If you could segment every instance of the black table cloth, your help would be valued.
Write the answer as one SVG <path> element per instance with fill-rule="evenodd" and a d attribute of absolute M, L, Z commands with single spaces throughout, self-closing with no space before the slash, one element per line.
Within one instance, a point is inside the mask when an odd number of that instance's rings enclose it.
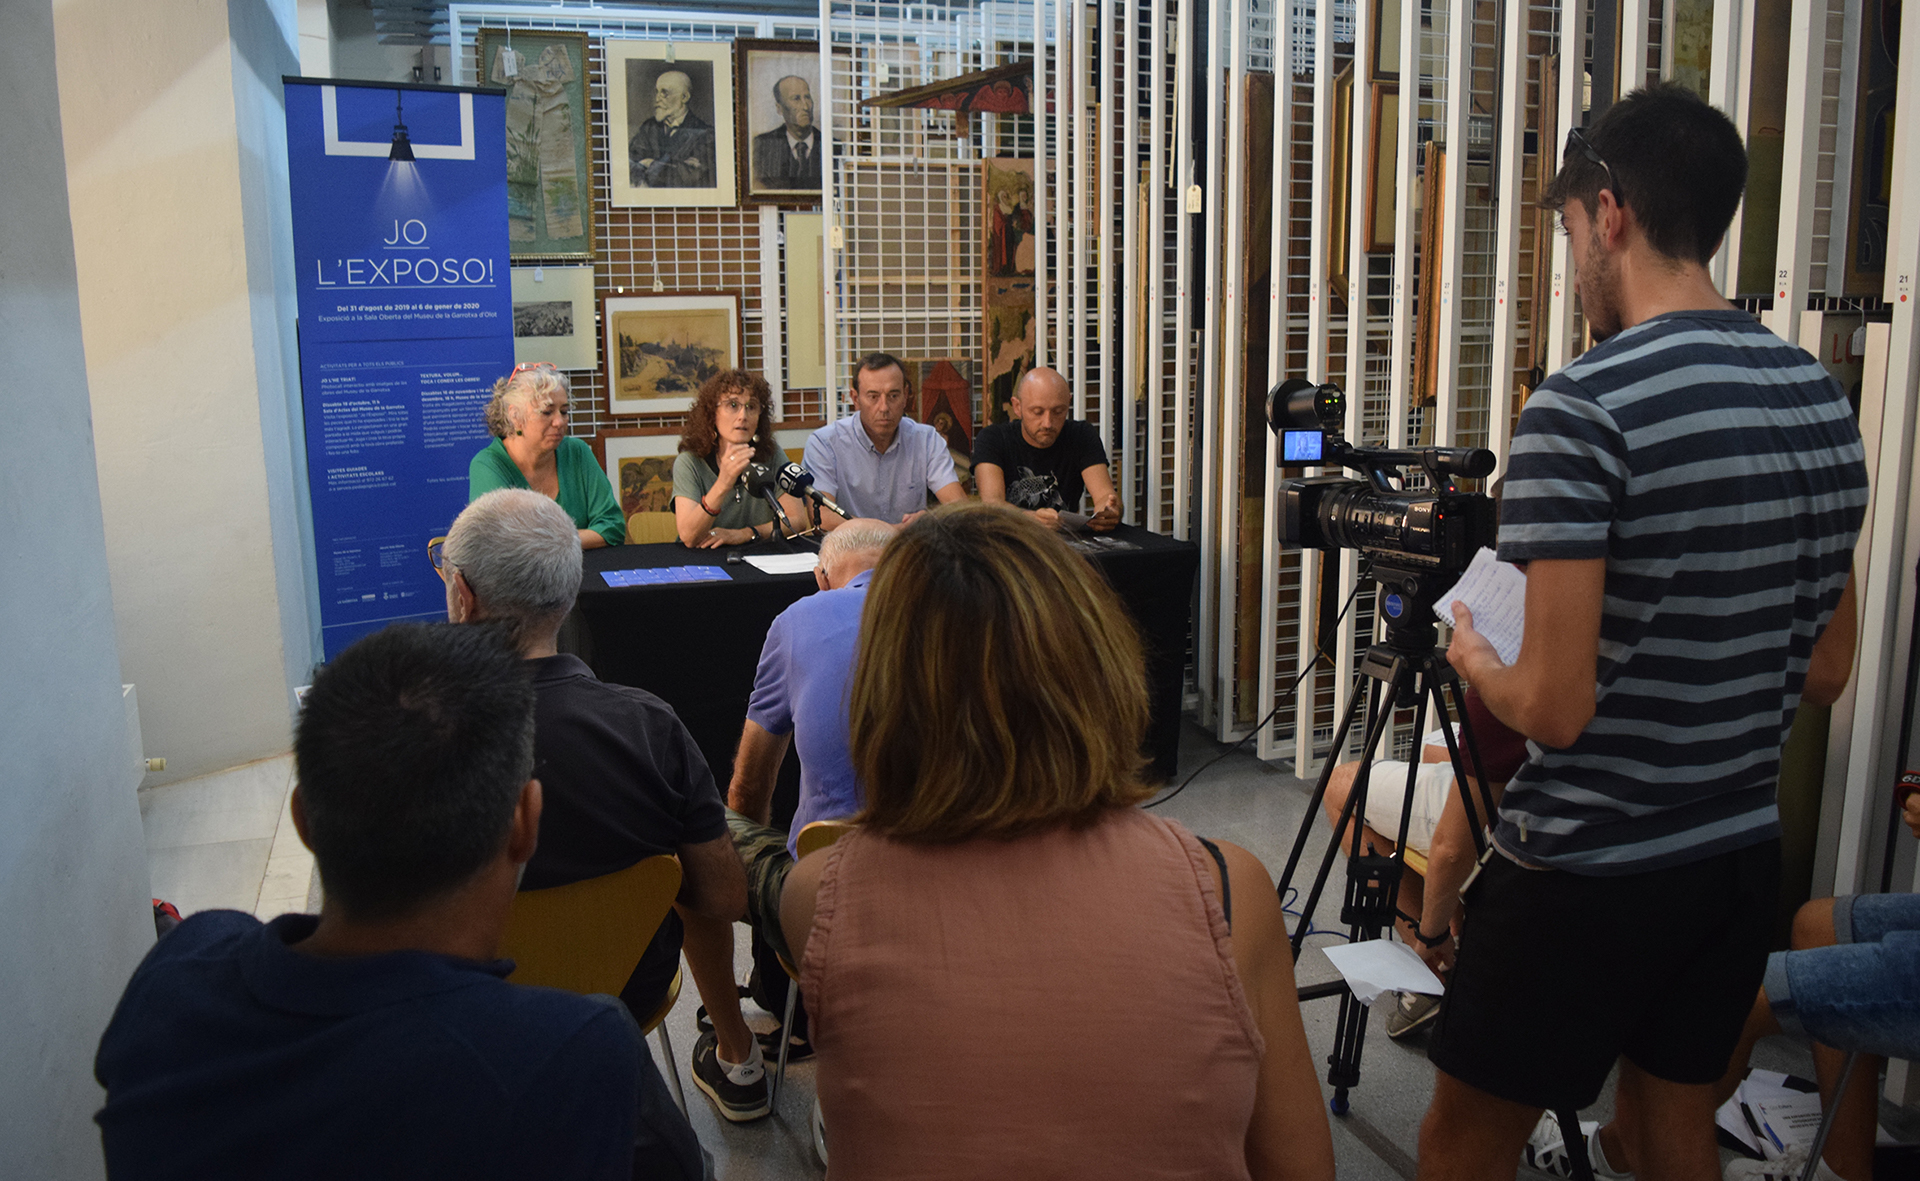
<path fill-rule="evenodd" d="M 728 556 L 787 552 L 782 542 L 762 542 L 717 550 L 689 550 L 677 543 L 611 547 L 588 551 L 578 607 L 581 653 L 603 680 L 646 688 L 671 704 L 693 734 L 724 794 L 744 719 L 760 651 L 773 617 L 817 587 L 812 574 L 770 575 Z M 1140 628 L 1147 652 L 1151 718 L 1145 748 L 1157 777 L 1169 778 L 1176 767 L 1183 671 L 1189 654 L 1191 601 L 1199 557 L 1197 546 L 1124 525 L 1108 536 L 1137 547 L 1088 554 L 1113 585 Z M 729 576 L 726 581 L 609 587 L 602 572 L 692 565 L 721 566 Z"/>

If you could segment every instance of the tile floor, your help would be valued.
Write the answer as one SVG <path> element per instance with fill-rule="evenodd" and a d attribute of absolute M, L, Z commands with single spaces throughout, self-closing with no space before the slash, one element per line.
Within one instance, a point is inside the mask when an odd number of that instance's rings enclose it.
<path fill-rule="evenodd" d="M 313 859 L 294 831 L 288 804 L 292 783 L 291 754 L 254 762 L 211 775 L 140 791 L 140 803 L 150 862 L 153 896 L 173 903 L 184 915 L 207 909 L 236 909 L 268 918 L 291 911 L 307 910 L 314 893 Z"/>
<path fill-rule="evenodd" d="M 292 910 L 318 909 L 318 890 L 311 855 L 300 845 L 287 812 L 292 760 L 285 756 L 140 793 L 156 896 L 175 902 L 184 914 L 218 906 L 270 916 Z M 1402 1044 L 1385 1038 L 1382 1014 L 1372 1014 L 1349 1114 L 1331 1121 L 1341 1181 L 1383 1181 L 1413 1177 L 1419 1123 L 1431 1096 L 1433 1073 L 1420 1035 Z M 727 1124 L 691 1083 L 688 1061 L 694 1042 L 697 995 L 690 983 L 665 1025 L 694 1126 L 724 1181 L 819 1177 L 825 1172 L 813 1155 L 809 1117 L 814 1097 L 814 1064 L 793 1064 L 772 1118 L 744 1125 Z M 1163 809 L 1196 832 L 1236 842 L 1258 855 L 1276 876 L 1284 866 L 1309 798 L 1310 786 L 1243 753 L 1223 757 Z M 1338 1000 L 1308 1002 L 1303 1011 L 1317 1066 L 1330 1053 Z M 1769 1039 L 1756 1051 L 1755 1065 L 1811 1076 L 1810 1055 L 1786 1039 Z M 1186 776 L 1222 750 L 1195 726 L 1183 734 L 1181 775 Z M 1304 983 L 1331 978 L 1333 970 L 1315 946 L 1329 941 L 1314 936 L 1302 956 L 1297 977 Z M 1909 1139 L 1920 1138 L 1920 1116 L 1882 1103 L 1883 1123 Z M 1343 869 L 1337 862 L 1319 913 L 1319 926 L 1336 926 Z M 1297 880 L 1305 884 L 1327 842 L 1317 826 Z M 746 926 L 737 926 L 736 965 L 743 979 L 748 967 Z M 746 1002 L 749 1021 L 760 1029 L 772 1028 L 776 1020 Z M 1607 1118 L 1612 1106 L 1611 1089 L 1585 1118 Z M 657 1037 L 649 1040 L 657 1063 L 667 1068 Z"/>

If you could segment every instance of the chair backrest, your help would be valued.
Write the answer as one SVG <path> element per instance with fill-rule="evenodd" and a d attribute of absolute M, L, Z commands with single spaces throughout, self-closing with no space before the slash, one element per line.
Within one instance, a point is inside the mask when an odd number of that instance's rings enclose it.
<path fill-rule="evenodd" d="M 652 511 L 641 511 L 628 516 L 626 527 L 626 544 L 653 544 L 678 540 L 676 518 L 672 512 Z"/>
<path fill-rule="evenodd" d="M 683 872 L 677 860 L 669 855 L 655 855 L 614 873 L 563 886 L 519 892 L 515 897 L 500 952 L 517 963 L 512 982 L 553 987 L 584 994 L 620 994 L 678 893 Z"/>
<path fill-rule="evenodd" d="M 803 827 L 796 841 L 796 852 L 799 857 L 804 857 L 813 852 L 830 846 L 856 826 L 850 820 L 821 820 L 811 822 Z"/>

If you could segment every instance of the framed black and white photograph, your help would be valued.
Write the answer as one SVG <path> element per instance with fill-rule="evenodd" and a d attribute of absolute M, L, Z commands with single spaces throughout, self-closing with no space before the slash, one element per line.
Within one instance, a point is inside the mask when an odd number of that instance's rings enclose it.
<path fill-rule="evenodd" d="M 825 113 L 819 106 L 820 61 L 817 41 L 736 39 L 737 108 L 743 125 L 737 155 L 743 203 L 807 204 L 817 202 L 821 195 L 822 139 L 817 118 Z"/>
<path fill-rule="evenodd" d="M 588 39 L 585 33 L 481 28 L 475 41 L 482 81 L 506 88 L 506 139 L 509 248 L 512 258 L 592 258 L 594 246 L 587 67 Z"/>
<path fill-rule="evenodd" d="M 668 293 L 652 295 L 604 297 L 602 314 L 609 411 L 616 414 L 680 413 L 689 409 L 703 382 L 723 369 L 739 366 L 741 354 L 740 296 L 736 293 Z"/>
<path fill-rule="evenodd" d="M 596 302 L 594 296 L 594 268 L 590 266 L 522 266 L 511 269 L 516 363 L 547 362 L 562 370 L 589 370 L 597 367 Z"/>
<path fill-rule="evenodd" d="M 617 207 L 722 207 L 736 205 L 736 167 L 732 44 L 725 42 L 674 42 L 610 39 L 605 41 L 610 167 L 610 203 Z"/>

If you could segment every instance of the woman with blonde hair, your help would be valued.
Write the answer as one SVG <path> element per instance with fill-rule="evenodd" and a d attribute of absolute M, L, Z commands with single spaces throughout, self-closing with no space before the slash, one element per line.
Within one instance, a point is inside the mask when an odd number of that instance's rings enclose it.
<path fill-rule="evenodd" d="M 690 548 L 714 548 L 774 536 L 774 509 L 764 496 L 747 491 L 745 477 L 750 464 L 757 463 L 775 471 L 788 460 L 773 437 L 770 417 L 771 390 L 764 378 L 743 369 L 722 370 L 703 384 L 690 411 L 673 467 L 673 502 L 678 538 Z M 781 497 L 782 509 L 797 526 L 805 519 L 805 505 L 795 497 Z"/>
<path fill-rule="evenodd" d="M 570 381 L 550 363 L 522 363 L 494 384 L 493 396 L 483 412 L 493 441 L 471 459 L 469 474 L 469 502 L 498 488 L 528 488 L 556 501 L 572 518 L 584 550 L 623 542 L 625 523 L 603 468 L 586 441 L 568 435 Z"/>
<path fill-rule="evenodd" d="M 852 833 L 793 867 L 781 901 L 781 926 L 798 957 L 819 1065 L 819 1091 L 836 1181 L 886 1177 L 1332 1178 L 1333 1149 L 1298 1010 L 1284 919 L 1269 876 L 1253 856 L 1230 844 L 1212 844 L 1137 806 L 1150 795 L 1139 752 L 1148 714 L 1142 647 L 1121 603 L 1091 566 L 1047 529 L 1006 508 L 974 504 L 939 508 L 891 541 L 870 582 L 850 699 L 851 753 L 868 801 Z"/>

